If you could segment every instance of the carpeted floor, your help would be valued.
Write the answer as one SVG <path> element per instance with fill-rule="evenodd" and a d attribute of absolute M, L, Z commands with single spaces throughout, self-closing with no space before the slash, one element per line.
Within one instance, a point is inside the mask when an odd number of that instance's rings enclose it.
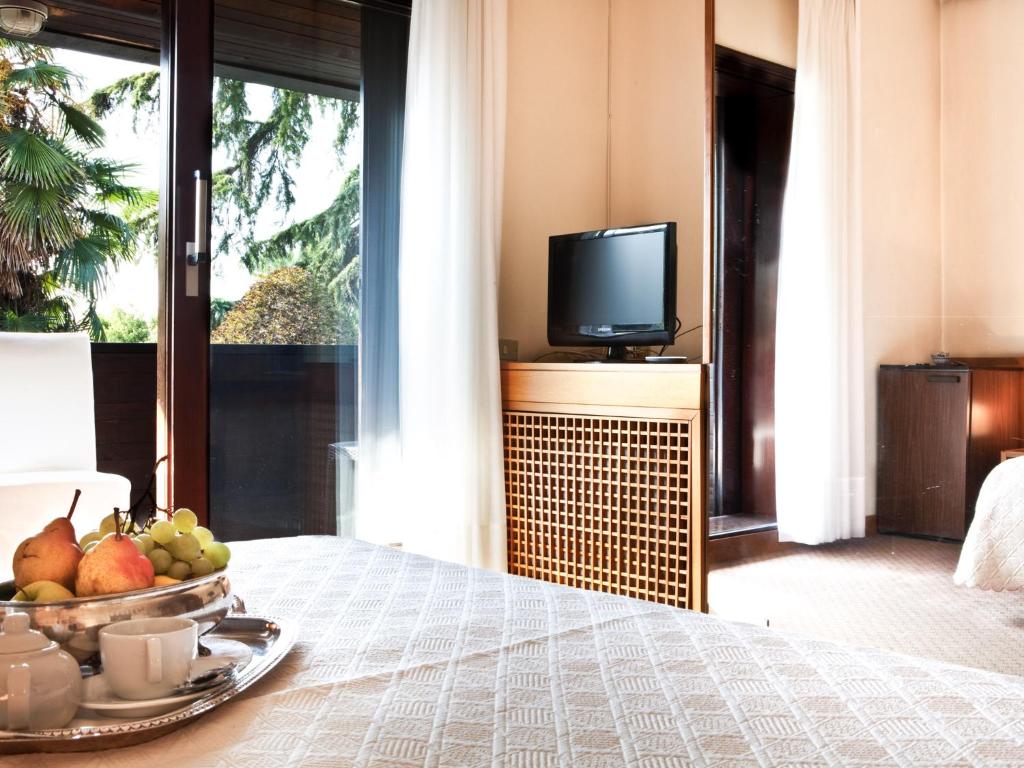
<path fill-rule="evenodd" d="M 1024 675 L 1024 592 L 993 592 L 955 587 L 951 581 L 961 545 L 881 535 L 831 545 L 805 547 L 777 557 L 752 559 L 724 565 L 710 572 L 708 592 L 711 612 L 725 618 L 752 623 L 856 645 L 879 648 L 1012 674 Z"/>

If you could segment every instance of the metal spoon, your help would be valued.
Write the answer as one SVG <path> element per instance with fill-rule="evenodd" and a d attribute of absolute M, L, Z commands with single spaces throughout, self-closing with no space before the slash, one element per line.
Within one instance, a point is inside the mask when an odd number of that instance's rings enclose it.
<path fill-rule="evenodd" d="M 174 696 L 197 692 L 214 688 L 230 681 L 235 677 L 235 662 L 206 671 L 187 681 L 173 690 L 170 694 Z"/>

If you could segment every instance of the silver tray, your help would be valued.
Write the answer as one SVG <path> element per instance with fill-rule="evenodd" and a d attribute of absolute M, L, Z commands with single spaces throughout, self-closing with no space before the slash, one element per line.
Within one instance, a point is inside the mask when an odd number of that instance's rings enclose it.
<path fill-rule="evenodd" d="M 178 616 L 194 619 L 198 623 L 200 635 L 211 631 L 231 609 L 233 597 L 229 580 L 225 571 L 218 571 L 204 577 L 190 579 L 164 587 L 154 587 L 138 591 L 41 603 L 0 600 L 0 614 L 12 610 L 28 614 L 32 625 L 82 662 L 99 651 L 98 634 L 102 627 L 112 622 L 138 618 Z M 12 581 L 0 582 L 0 598 L 11 596 L 16 589 Z"/>
<path fill-rule="evenodd" d="M 243 642 L 252 652 L 251 660 L 240 669 L 232 681 L 200 698 L 194 700 L 171 712 L 145 719 L 129 720 L 112 720 L 108 725 L 97 718 L 95 725 L 19 733 L 4 732 L 0 739 L 0 754 L 11 754 L 45 752 L 77 752 L 118 748 L 146 742 L 178 729 L 207 712 L 232 699 L 261 678 L 284 658 L 295 642 L 295 628 L 269 617 L 228 614 L 209 635 L 200 638 L 200 645 L 207 638 L 223 638 Z"/>

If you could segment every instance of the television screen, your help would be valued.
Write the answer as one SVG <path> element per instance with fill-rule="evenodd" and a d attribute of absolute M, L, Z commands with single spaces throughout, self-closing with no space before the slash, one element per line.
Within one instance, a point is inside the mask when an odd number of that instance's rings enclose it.
<path fill-rule="evenodd" d="M 674 222 L 646 226 L 603 230 L 551 237 L 549 243 L 548 340 L 551 345 L 586 345 L 617 346 L 671 343 L 675 326 L 676 250 Z"/>

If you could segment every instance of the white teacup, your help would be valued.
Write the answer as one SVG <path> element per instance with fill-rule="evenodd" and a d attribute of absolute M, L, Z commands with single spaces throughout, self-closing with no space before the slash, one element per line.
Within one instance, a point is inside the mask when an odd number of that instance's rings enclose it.
<path fill-rule="evenodd" d="M 102 628 L 99 633 L 100 652 L 104 674 L 112 691 L 119 697 L 134 700 L 145 700 L 165 697 L 188 680 L 192 662 L 197 656 L 198 629 L 195 621 L 185 618 L 168 617 L 164 618 L 149 618 L 112 623 Z"/>

